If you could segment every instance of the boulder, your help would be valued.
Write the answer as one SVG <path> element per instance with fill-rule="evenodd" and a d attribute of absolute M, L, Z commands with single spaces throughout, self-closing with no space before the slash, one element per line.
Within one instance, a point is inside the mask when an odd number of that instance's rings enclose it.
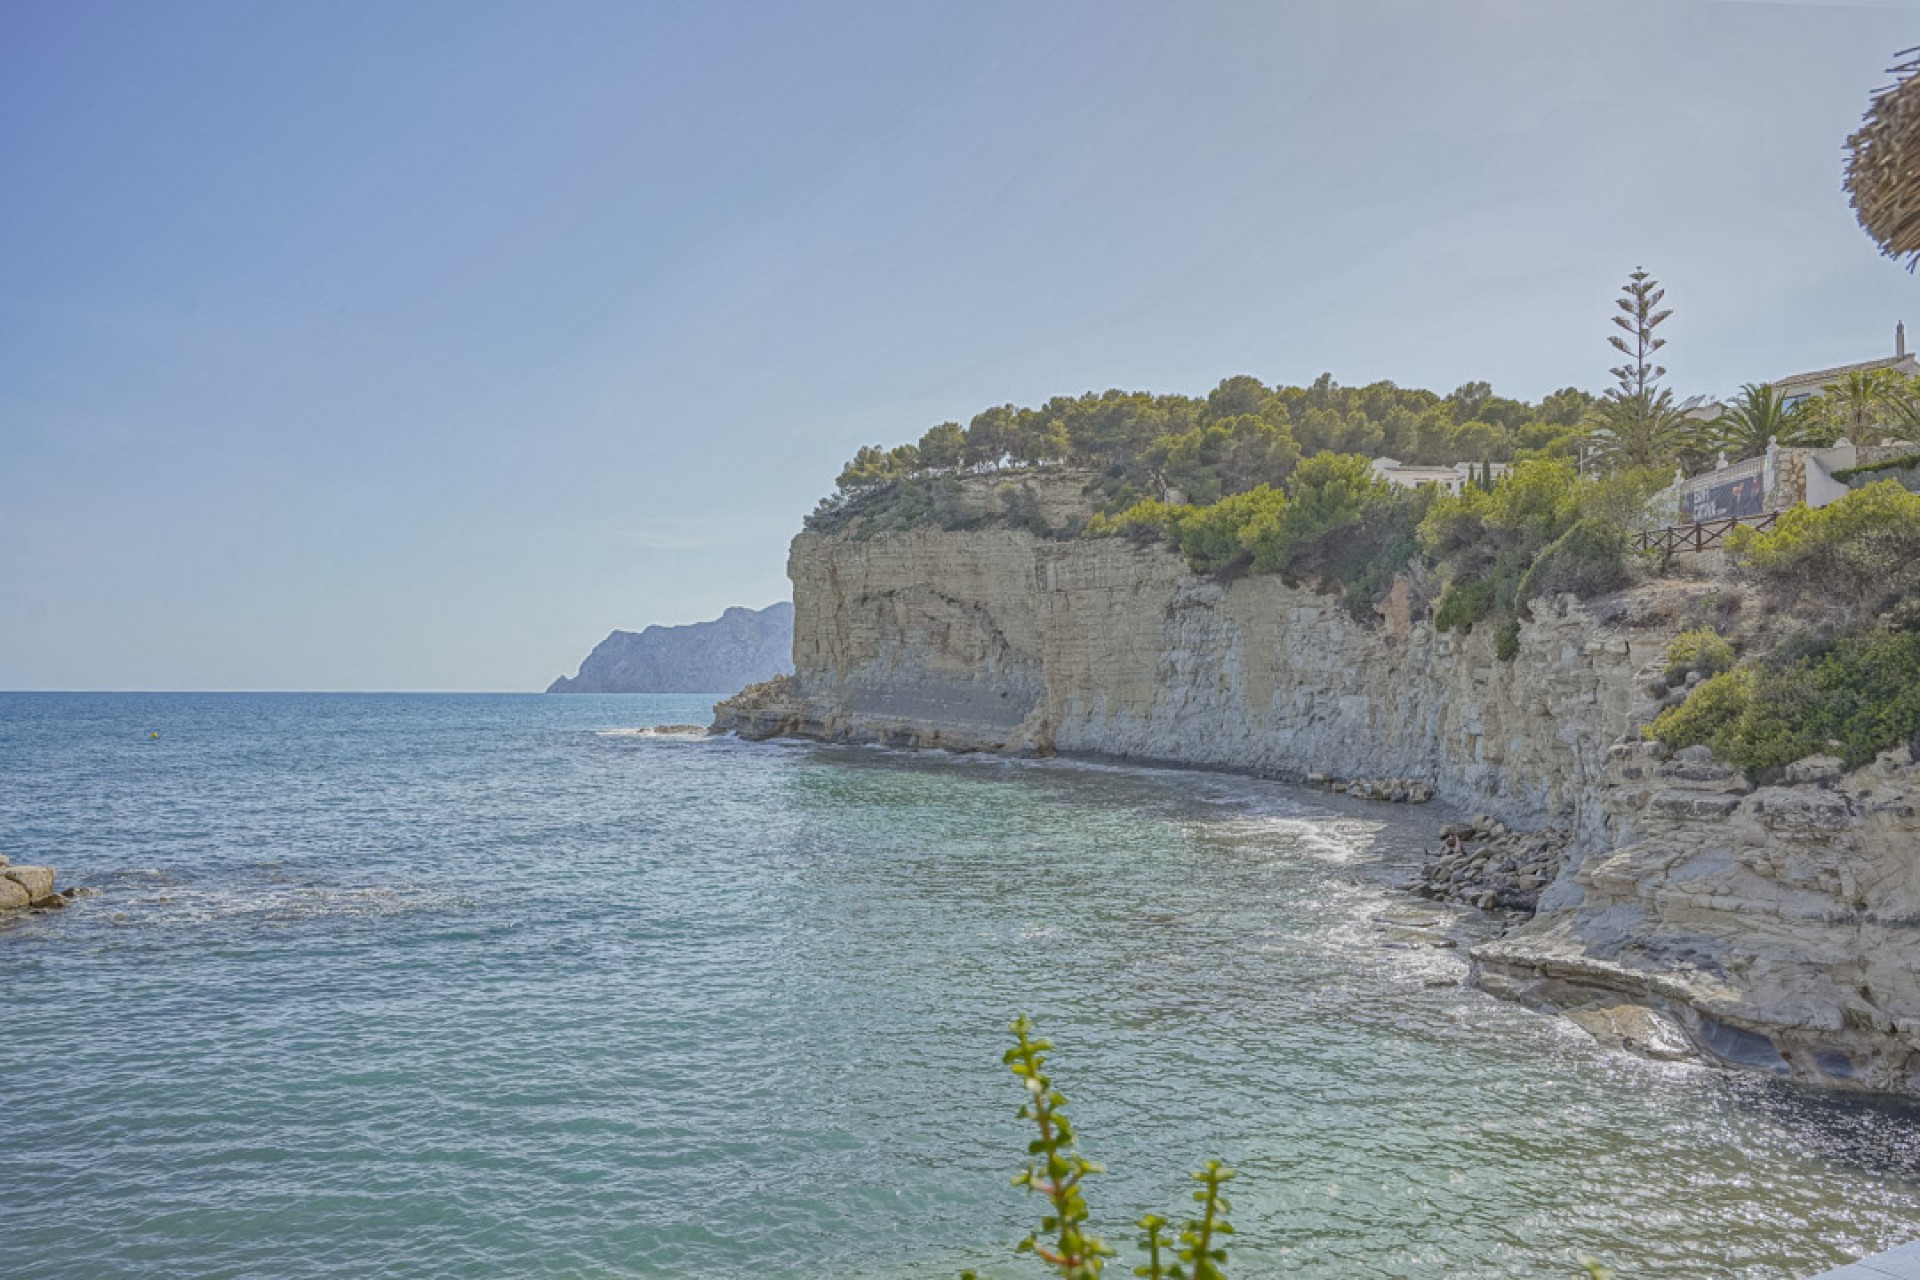
<path fill-rule="evenodd" d="M 25 890 L 31 902 L 48 896 L 54 892 L 55 872 L 52 867 L 30 866 L 9 866 L 0 869 L 0 877 L 16 883 Z"/>
<path fill-rule="evenodd" d="M 1831 782 L 1840 778 L 1845 773 L 1845 763 L 1840 758 L 1828 755 L 1813 755 L 1794 762 L 1786 766 L 1785 773 L 1786 781 L 1790 784 L 1818 784 Z"/>
<path fill-rule="evenodd" d="M 1671 1019 L 1641 1005 L 1625 1003 L 1608 1007 L 1575 1009 L 1566 1016 L 1601 1043 L 1611 1048 L 1622 1049 L 1656 1060 L 1672 1061 L 1692 1058 L 1696 1055 L 1684 1031 Z"/>
<path fill-rule="evenodd" d="M 25 887 L 10 879 L 0 878 L 0 910 L 20 908 L 29 905 L 29 896 Z"/>

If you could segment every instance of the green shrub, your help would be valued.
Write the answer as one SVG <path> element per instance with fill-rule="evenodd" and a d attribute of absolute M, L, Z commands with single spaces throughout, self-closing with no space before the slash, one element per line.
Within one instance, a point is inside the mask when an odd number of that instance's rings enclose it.
<path fill-rule="evenodd" d="M 1854 617 L 1871 617 L 1920 592 L 1920 494 L 1909 493 L 1895 481 L 1883 481 L 1858 490 L 1823 508 L 1796 507 L 1782 514 L 1772 529 L 1762 532 L 1741 526 L 1728 537 L 1729 550 L 1781 606 L 1807 603 Z"/>
<path fill-rule="evenodd" d="M 1723 760 L 1736 764 L 1735 735 L 1751 704 L 1754 668 L 1743 667 L 1707 679 L 1693 689 L 1681 705 L 1663 710 L 1644 731 L 1645 735 L 1675 749 L 1704 744 Z"/>
<path fill-rule="evenodd" d="M 1833 479 L 1844 481 L 1885 471 L 1900 471 L 1920 467 L 1920 452 L 1895 457 L 1879 462 L 1838 470 L 1831 473 Z"/>
<path fill-rule="evenodd" d="M 1336 530 L 1352 526 L 1371 506 L 1390 500 L 1390 488 L 1374 477 L 1367 458 L 1321 452 L 1299 464 L 1286 485 L 1287 504 L 1263 510 L 1246 525 L 1241 539 L 1251 555 L 1254 572 L 1293 575 L 1296 549 Z"/>
<path fill-rule="evenodd" d="M 1246 530 L 1255 523 L 1270 518 L 1286 506 L 1284 494 L 1263 485 L 1252 490 L 1227 497 L 1209 506 L 1172 508 L 1169 519 L 1169 534 L 1195 573 L 1224 573 L 1246 568 L 1253 558 L 1247 545 Z"/>
<path fill-rule="evenodd" d="M 1561 460 L 1535 459 L 1517 464 L 1490 489 L 1474 487 L 1438 498 L 1420 529 L 1423 546 L 1444 567 L 1470 577 L 1506 553 L 1519 552 L 1528 558 L 1566 531 L 1580 516 L 1581 481 L 1572 465 Z"/>
<path fill-rule="evenodd" d="M 1087 522 L 1082 532 L 1083 538 L 1125 536 L 1139 545 L 1165 540 L 1167 536 L 1173 508 L 1162 502 L 1154 500 L 1141 500 L 1116 515 L 1097 513 Z"/>
<path fill-rule="evenodd" d="M 1670 681 L 1696 670 L 1704 677 L 1711 677 L 1730 670 L 1736 661 L 1735 651 L 1730 643 L 1710 626 L 1683 631 L 1668 645 L 1666 675 Z"/>
<path fill-rule="evenodd" d="M 1643 527 L 1666 522 L 1652 519 L 1650 510 L 1652 499 L 1673 482 L 1671 469 L 1627 468 L 1580 480 L 1576 502 L 1582 516 L 1601 520 L 1623 529 Z"/>
<path fill-rule="evenodd" d="M 998 487 L 996 493 L 1002 503 L 1003 517 L 1009 527 L 1024 530 L 1037 537 L 1051 537 L 1055 531 L 1045 518 L 1038 495 L 1030 484 L 1006 484 Z"/>
<path fill-rule="evenodd" d="M 1098 1280 L 1114 1250 L 1087 1228 L 1090 1215 L 1083 1189 L 1085 1179 L 1104 1170 L 1079 1154 L 1074 1127 L 1067 1116 L 1068 1098 L 1055 1087 L 1046 1067 L 1052 1042 L 1032 1037 L 1033 1025 L 1024 1015 L 1011 1024 L 1016 1044 L 1003 1055 L 1003 1061 L 1023 1086 L 1028 1099 L 1018 1116 L 1034 1123 L 1038 1135 L 1027 1148 L 1032 1159 L 1012 1183 L 1044 1198 L 1047 1206 L 1039 1229 L 1018 1243 L 1016 1253 L 1031 1253 L 1065 1280 Z M 1191 1194 L 1199 1209 L 1174 1238 L 1164 1233 L 1169 1219 L 1151 1214 L 1139 1219 L 1139 1245 L 1147 1260 L 1132 1273 L 1150 1280 L 1226 1280 L 1227 1249 L 1224 1240 L 1234 1231 L 1226 1216 L 1232 1209 L 1221 1188 L 1236 1175 L 1217 1160 L 1209 1160 L 1205 1168 L 1190 1175 L 1201 1187 Z M 960 1280 L 980 1280 L 975 1272 L 965 1271 Z"/>
<path fill-rule="evenodd" d="M 1700 683 L 1680 706 L 1661 712 L 1645 733 L 1674 748 L 1704 743 L 1724 761 L 1749 769 L 1776 769 L 1811 754 L 1832 752 L 1854 767 L 1869 761 L 1879 753 L 1920 736 L 1920 632 L 1883 626 L 1840 638 L 1826 650 L 1774 668 L 1750 660 Z"/>
<path fill-rule="evenodd" d="M 1473 626 L 1484 619 L 1493 611 L 1495 600 L 1495 586 L 1491 580 L 1451 584 L 1442 596 L 1433 622 L 1437 630 L 1444 632 L 1457 630 L 1463 634 L 1470 634 Z"/>
<path fill-rule="evenodd" d="M 1510 662 L 1517 656 L 1520 645 L 1520 623 L 1519 618 L 1508 616 L 1495 633 L 1494 652 L 1496 659 L 1503 662 Z"/>
<path fill-rule="evenodd" d="M 1356 620 L 1367 621 L 1373 617 L 1373 606 L 1420 556 L 1417 529 L 1433 499 L 1434 490 L 1425 487 L 1416 489 L 1387 489 L 1370 497 L 1354 520 L 1296 545 L 1291 550 L 1285 572 L 1293 578 L 1310 582 L 1323 592 L 1338 594 Z"/>
<path fill-rule="evenodd" d="M 1518 588 L 1519 602 L 1569 592 L 1584 598 L 1620 589 L 1628 582 L 1626 535 L 1620 528 L 1590 517 L 1581 519 L 1543 549 L 1527 571 Z"/>

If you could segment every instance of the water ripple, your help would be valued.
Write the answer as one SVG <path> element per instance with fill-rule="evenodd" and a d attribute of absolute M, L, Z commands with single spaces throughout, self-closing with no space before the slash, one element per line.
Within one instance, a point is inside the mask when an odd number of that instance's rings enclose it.
<path fill-rule="evenodd" d="M 1396 892 L 1420 833 L 1395 812 L 1224 775 L 740 742 L 642 731 L 705 718 L 697 699 L 0 696 L 0 846 L 103 893 L 0 930 L 10 1009 L 0 1068 L 15 1101 L 0 1139 L 0 1276 L 898 1277 L 1000 1263 L 1032 1212 L 1006 1184 L 1025 1144 L 999 1055 L 1007 1016 L 1031 1010 L 1064 1048 L 1058 1066 L 1090 1152 L 1115 1168 L 1092 1189 L 1096 1214 L 1116 1238 L 1141 1211 L 1179 1207 L 1184 1170 L 1215 1154 L 1237 1164 L 1238 1272 L 1313 1277 L 1555 1275 L 1589 1251 L 1632 1275 L 1793 1277 L 1906 1236 L 1920 1206 L 1920 1127 L 1912 1110 L 1827 1099 L 1775 1083 L 1607 1055 L 1576 1030 L 1465 989 L 1461 951 L 1431 944 L 1480 926 Z"/>

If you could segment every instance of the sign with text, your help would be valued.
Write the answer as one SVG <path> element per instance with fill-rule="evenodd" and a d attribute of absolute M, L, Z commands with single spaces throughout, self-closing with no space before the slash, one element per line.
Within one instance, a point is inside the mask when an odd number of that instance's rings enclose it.
<path fill-rule="evenodd" d="M 1681 523 L 1694 523 L 1727 518 L 1757 516 L 1763 513 L 1765 495 L 1763 477 L 1757 473 L 1723 481 L 1684 494 L 1680 506 Z"/>

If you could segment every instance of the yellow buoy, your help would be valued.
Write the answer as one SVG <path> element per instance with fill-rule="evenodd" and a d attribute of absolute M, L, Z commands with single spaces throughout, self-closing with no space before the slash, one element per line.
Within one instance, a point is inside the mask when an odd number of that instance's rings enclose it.
<path fill-rule="evenodd" d="M 150 733 L 150 739 L 156 740 L 159 736 L 156 730 Z"/>

